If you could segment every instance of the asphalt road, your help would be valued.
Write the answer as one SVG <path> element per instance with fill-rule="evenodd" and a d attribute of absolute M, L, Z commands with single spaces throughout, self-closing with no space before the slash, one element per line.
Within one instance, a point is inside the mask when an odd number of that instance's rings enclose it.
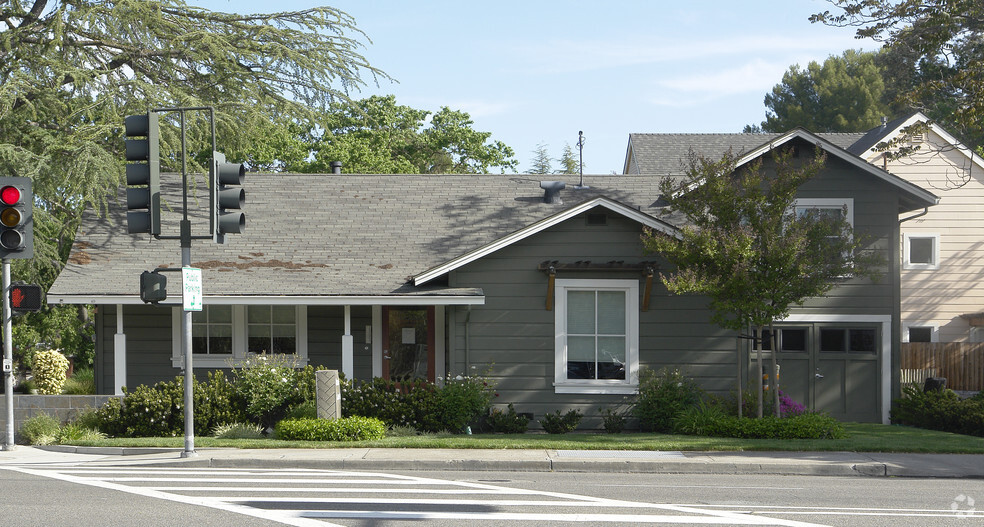
<path fill-rule="evenodd" d="M 461 527 L 463 521 L 477 526 L 574 525 L 674 525 L 887 526 L 963 526 L 984 524 L 984 480 L 892 478 L 516 472 L 429 472 L 379 473 L 329 470 L 161 468 L 82 464 L 73 466 L 43 465 L 0 467 L 0 513 L 7 524 L 22 526 L 138 525 L 143 527 L 193 525 L 246 527 L 275 525 L 375 527 L 417 525 Z"/>

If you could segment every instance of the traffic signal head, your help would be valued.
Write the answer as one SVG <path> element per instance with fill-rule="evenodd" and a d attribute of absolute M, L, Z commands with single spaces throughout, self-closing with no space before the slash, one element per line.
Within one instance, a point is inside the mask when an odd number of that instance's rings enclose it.
<path fill-rule="evenodd" d="M 42 308 L 43 300 L 43 293 L 39 285 L 27 284 L 15 284 L 10 286 L 10 291 L 9 296 L 11 309 L 14 311 L 37 311 Z"/>
<path fill-rule="evenodd" d="M 124 124 L 126 140 L 125 147 L 127 164 L 126 169 L 127 197 L 127 233 L 149 233 L 157 236 L 161 233 L 160 214 L 159 118 L 157 113 L 149 112 L 144 115 L 126 116 Z M 132 137 L 143 137 L 140 139 L 128 139 Z"/>
<path fill-rule="evenodd" d="M 33 258 L 33 200 L 32 183 L 29 178 L 21 177 L 0 177 L 0 256 L 4 259 L 28 259 Z"/>
<path fill-rule="evenodd" d="M 245 176 L 245 169 L 242 164 L 232 163 L 226 163 L 224 155 L 218 152 L 213 152 L 213 176 L 212 180 L 214 211 L 213 221 L 214 225 L 213 239 L 218 243 L 225 243 L 225 234 L 236 234 L 244 232 L 246 223 L 245 216 L 241 211 L 245 203 L 245 191 L 243 187 Z"/>
<path fill-rule="evenodd" d="M 167 295 L 166 287 L 167 283 L 166 275 L 155 272 L 143 271 L 140 276 L 140 297 L 143 302 L 148 303 L 157 303 L 166 299 Z"/>

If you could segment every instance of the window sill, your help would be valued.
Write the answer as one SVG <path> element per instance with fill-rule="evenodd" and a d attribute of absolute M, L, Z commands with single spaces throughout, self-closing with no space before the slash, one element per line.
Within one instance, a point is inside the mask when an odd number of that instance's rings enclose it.
<path fill-rule="evenodd" d="M 624 395 L 632 395 L 638 393 L 638 385 L 601 385 L 593 384 L 589 385 L 585 384 L 555 384 L 555 393 L 562 394 L 601 394 Z"/>
<path fill-rule="evenodd" d="M 198 368 L 216 368 L 229 369 L 241 366 L 246 358 L 229 356 L 220 358 L 205 356 L 193 356 L 193 367 Z M 175 368 L 184 368 L 184 360 L 180 357 L 172 357 L 172 366 Z M 308 365 L 309 361 L 306 357 L 297 357 L 297 367 L 302 368 Z"/>

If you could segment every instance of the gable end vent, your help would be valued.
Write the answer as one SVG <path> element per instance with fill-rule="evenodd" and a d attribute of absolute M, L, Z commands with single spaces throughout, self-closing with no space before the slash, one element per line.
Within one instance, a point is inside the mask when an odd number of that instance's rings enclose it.
<path fill-rule="evenodd" d="M 607 215 L 603 213 L 589 213 L 586 217 L 586 225 L 591 226 L 603 226 L 607 225 Z"/>

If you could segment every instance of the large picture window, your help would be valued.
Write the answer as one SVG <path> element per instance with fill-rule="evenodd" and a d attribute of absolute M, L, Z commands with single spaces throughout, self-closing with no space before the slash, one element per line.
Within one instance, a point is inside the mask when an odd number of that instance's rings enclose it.
<path fill-rule="evenodd" d="M 557 280 L 555 321 L 556 339 L 555 390 L 559 393 L 633 393 L 638 385 L 638 280 Z"/>
<path fill-rule="evenodd" d="M 279 306 L 205 305 L 203 311 L 192 313 L 192 348 L 195 366 L 219 368 L 233 366 L 246 357 L 248 353 L 271 353 L 295 355 L 300 365 L 306 364 L 307 350 L 306 306 Z M 172 318 L 172 364 L 176 367 L 183 366 L 181 346 L 181 308 L 174 308 Z"/>

